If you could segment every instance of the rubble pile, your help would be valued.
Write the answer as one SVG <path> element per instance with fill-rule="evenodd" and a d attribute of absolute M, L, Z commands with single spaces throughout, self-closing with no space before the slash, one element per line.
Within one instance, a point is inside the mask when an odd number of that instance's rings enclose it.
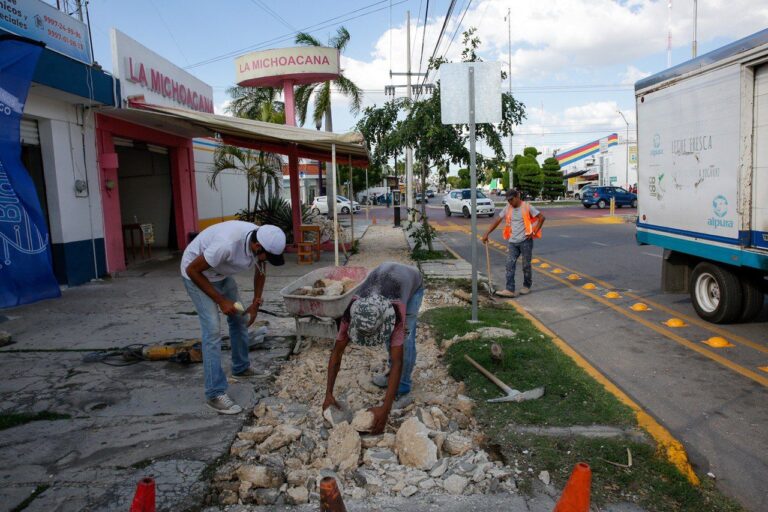
<path fill-rule="evenodd" d="M 318 280 L 311 286 L 307 286 L 301 287 L 293 291 L 291 294 L 303 296 L 325 296 L 327 297 L 343 295 L 356 286 L 357 282 L 349 278 L 345 278 L 341 280 L 323 279 Z"/>
<path fill-rule="evenodd" d="M 335 397 L 343 409 L 330 408 L 324 414 L 321 409 L 325 393 L 328 359 L 332 346 L 330 341 L 317 343 L 284 366 L 274 385 L 274 395 L 261 400 L 253 411 L 253 424 L 244 428 L 231 448 L 231 460 L 219 469 L 214 478 L 214 496 L 221 505 L 241 503 L 262 505 L 299 504 L 315 500 L 319 481 L 325 476 L 335 476 L 344 495 L 356 499 L 378 496 L 405 496 L 436 494 L 464 495 L 514 491 L 519 470 L 505 467 L 480 448 L 484 438 L 472 416 L 473 401 L 463 395 L 463 384 L 453 380 L 439 361 L 440 351 L 427 329 L 422 326 L 419 331 L 417 364 L 413 376 L 413 402 L 405 408 L 392 411 L 385 432 L 376 436 L 367 434 L 373 418 L 367 409 L 381 404 L 385 392 L 371 383 L 371 375 L 383 370 L 387 356 L 384 347 L 348 346 L 337 380 Z"/>

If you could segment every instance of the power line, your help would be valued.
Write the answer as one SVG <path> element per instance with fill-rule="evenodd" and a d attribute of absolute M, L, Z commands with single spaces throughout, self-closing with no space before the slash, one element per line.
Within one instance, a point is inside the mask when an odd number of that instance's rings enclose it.
<path fill-rule="evenodd" d="M 430 59 L 430 62 L 433 62 L 436 55 L 446 29 L 456 5 L 456 0 L 451 0 L 445 17 L 440 32 Z M 423 78 L 422 82 L 422 86 L 426 83 L 429 73 L 428 71 Z"/>
<path fill-rule="evenodd" d="M 360 12 L 383 3 L 387 3 L 388 0 L 380 0 L 365 6 L 322 21 L 313 25 L 305 27 L 298 31 L 285 34 L 263 41 L 259 43 L 235 50 L 201 61 L 185 67 L 185 69 L 189 69 L 206 65 L 228 58 L 237 56 L 247 51 L 259 49 L 284 41 L 293 39 L 298 32 L 306 32 L 311 33 L 315 32 L 366 16 L 370 15 L 388 8 L 388 6 L 378 8 L 353 16 L 349 15 Z M 399 5 L 407 2 L 410 0 L 399 0 L 391 5 Z"/>
<path fill-rule="evenodd" d="M 418 73 L 421 73 L 423 57 L 424 51 L 425 37 L 428 18 L 429 6 L 429 0 L 427 0 L 424 18 L 422 34 L 422 42 L 420 54 Z"/>
<path fill-rule="evenodd" d="M 420 17 L 421 13 L 421 9 L 423 4 L 423 0 L 420 0 L 419 7 L 416 18 L 416 25 L 417 23 L 416 30 L 415 39 L 419 38 L 417 34 L 418 30 L 418 21 Z M 413 58 L 413 54 L 415 50 L 416 45 L 414 44 L 411 50 L 411 60 L 415 60 Z"/>
<path fill-rule="evenodd" d="M 461 27 L 463 23 L 464 18 L 473 0 L 469 0 L 466 5 L 460 20 L 456 27 L 448 45 L 446 49 L 443 53 L 443 55 L 446 55 L 450 49 L 457 34 Z"/>
<path fill-rule="evenodd" d="M 251 0 L 251 2 L 260 7 L 278 21 L 289 29 L 297 32 L 297 29 L 289 23 L 282 17 L 278 13 L 273 10 L 261 0 Z"/>
<path fill-rule="evenodd" d="M 186 55 L 181 46 L 178 42 L 173 33 L 170 27 L 163 16 L 160 10 L 155 3 L 154 0 L 150 0 L 150 4 L 152 5 L 165 28 L 182 56 L 187 64 L 189 64 L 189 60 Z"/>

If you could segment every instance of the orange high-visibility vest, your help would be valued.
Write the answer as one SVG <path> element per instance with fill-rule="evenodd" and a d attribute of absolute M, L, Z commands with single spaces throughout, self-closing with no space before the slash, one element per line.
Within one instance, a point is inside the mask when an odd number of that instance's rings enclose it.
<path fill-rule="evenodd" d="M 520 206 L 525 229 L 526 236 L 533 234 L 533 238 L 541 238 L 541 230 L 540 230 L 534 234 L 534 228 L 538 223 L 538 219 L 531 217 L 529 205 L 524 201 Z M 506 241 L 510 239 L 512 230 L 511 223 L 512 225 L 512 217 L 514 208 L 512 208 L 508 205 L 505 217 L 505 226 L 503 230 L 503 237 Z"/>

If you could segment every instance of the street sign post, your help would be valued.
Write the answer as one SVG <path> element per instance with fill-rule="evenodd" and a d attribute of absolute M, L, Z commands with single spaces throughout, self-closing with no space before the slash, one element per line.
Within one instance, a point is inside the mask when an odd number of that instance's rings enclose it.
<path fill-rule="evenodd" d="M 497 123 L 502 121 L 501 90 L 501 68 L 499 62 L 467 62 L 444 64 L 440 67 L 441 89 L 441 120 L 443 124 L 469 124 L 471 207 L 471 242 L 472 288 L 472 322 L 478 322 L 477 241 L 477 182 L 476 159 L 476 123 Z"/>

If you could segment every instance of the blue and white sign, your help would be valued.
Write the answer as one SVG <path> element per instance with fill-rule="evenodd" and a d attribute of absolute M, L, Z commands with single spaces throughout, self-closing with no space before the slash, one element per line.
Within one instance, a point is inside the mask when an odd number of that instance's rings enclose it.
<path fill-rule="evenodd" d="M 73 17 L 40 0 L 0 0 L 0 28 L 17 35 L 45 43 L 47 48 L 87 64 L 92 64 L 91 52 L 87 25 Z"/>
<path fill-rule="evenodd" d="M 33 181 L 20 159 L 20 122 L 34 70 L 43 47 L 13 35 L 2 35 L 0 39 L 0 308 L 11 307 L 60 296 L 60 289 L 53 273 L 50 240 L 46 222 Z"/>

